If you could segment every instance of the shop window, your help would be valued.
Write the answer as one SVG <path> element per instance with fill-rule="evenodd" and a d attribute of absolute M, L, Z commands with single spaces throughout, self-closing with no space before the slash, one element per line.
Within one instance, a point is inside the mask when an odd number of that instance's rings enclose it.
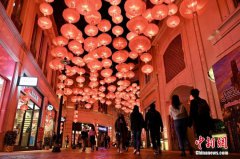
<path fill-rule="evenodd" d="M 0 0 L 0 1 L 6 10 L 8 3 L 8 1 L 10 0 Z"/>
<path fill-rule="evenodd" d="M 26 111 L 22 111 L 20 108 L 24 103 L 23 104 L 21 100 L 19 100 L 17 108 L 16 115 L 14 122 L 14 131 L 18 131 L 17 132 L 16 146 L 25 147 L 34 146 L 36 145 L 37 135 L 38 126 L 39 120 L 40 109 L 39 106 L 38 106 L 30 100 L 27 105 L 28 105 L 28 109 Z"/>
<path fill-rule="evenodd" d="M 11 17 L 12 20 L 19 32 L 21 32 L 22 26 L 22 22 L 20 16 L 21 18 L 22 7 L 23 9 L 23 4 L 24 0 L 14 0 L 13 5 L 13 11 Z"/>
<path fill-rule="evenodd" d="M 36 42 L 37 38 L 38 26 L 37 21 L 38 23 L 38 16 L 35 17 L 34 27 L 32 35 L 31 46 L 30 47 L 31 53 L 32 53 L 35 58 L 36 56 L 36 51 L 37 53 L 36 48 Z"/>
<path fill-rule="evenodd" d="M 1 109 L 1 104 L 3 99 L 5 84 L 6 84 L 6 80 L 0 76 L 0 107 Z"/>

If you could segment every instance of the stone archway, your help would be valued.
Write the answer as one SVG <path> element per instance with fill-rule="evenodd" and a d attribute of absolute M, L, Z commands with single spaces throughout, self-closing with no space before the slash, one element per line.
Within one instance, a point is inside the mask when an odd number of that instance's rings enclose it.
<path fill-rule="evenodd" d="M 190 98 L 190 91 L 194 88 L 189 86 L 183 85 L 180 86 L 176 87 L 172 92 L 169 97 L 170 100 L 173 94 L 174 95 L 178 95 L 180 99 L 180 100 L 186 108 L 189 114 L 190 106 L 190 101 L 189 96 Z M 172 150 L 179 150 L 178 145 L 177 137 L 175 132 L 173 124 L 173 120 L 172 120 L 169 115 L 170 134 L 170 137 Z M 192 129 L 189 129 L 188 132 L 188 136 L 191 143 L 194 139 L 194 137 Z"/>

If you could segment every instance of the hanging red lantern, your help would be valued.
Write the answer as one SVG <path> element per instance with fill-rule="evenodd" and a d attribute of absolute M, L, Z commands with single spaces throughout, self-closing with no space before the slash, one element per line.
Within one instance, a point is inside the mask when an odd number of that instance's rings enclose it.
<path fill-rule="evenodd" d="M 89 109 L 93 106 L 91 104 L 87 103 L 86 105 L 85 103 L 85 107 L 88 109 Z"/>
<path fill-rule="evenodd" d="M 63 91 L 61 90 L 57 90 L 56 93 L 58 96 L 62 96 L 63 95 Z"/>
<path fill-rule="evenodd" d="M 169 4 L 174 2 L 176 0 L 164 0 L 165 3 Z"/>
<path fill-rule="evenodd" d="M 72 8 L 66 8 L 65 10 L 64 8 L 63 14 L 63 18 L 69 23 L 75 23 L 79 21 L 80 17 L 79 13 L 74 9 Z"/>
<path fill-rule="evenodd" d="M 80 0 L 79 3 L 76 8 L 79 13 L 85 16 L 85 14 L 86 16 L 89 12 L 94 11 L 95 8 L 94 7 L 93 1 L 87 0 Z"/>
<path fill-rule="evenodd" d="M 135 66 L 135 64 L 133 63 L 128 63 L 130 71 L 131 70 L 133 70 Z"/>
<path fill-rule="evenodd" d="M 64 94 L 67 95 L 67 96 L 72 94 L 72 90 L 69 88 L 64 88 Z"/>
<path fill-rule="evenodd" d="M 121 8 L 118 6 L 110 6 L 108 10 L 108 12 L 110 16 L 114 17 L 121 14 Z"/>
<path fill-rule="evenodd" d="M 97 39 L 100 45 L 104 45 L 104 46 L 108 45 L 112 42 L 112 38 L 109 34 L 105 33 L 100 34 L 97 38 Z"/>
<path fill-rule="evenodd" d="M 108 68 L 112 66 L 112 61 L 109 59 L 103 59 L 102 62 L 104 68 Z"/>
<path fill-rule="evenodd" d="M 62 74 L 58 76 L 58 80 L 59 79 L 62 81 L 64 81 L 67 77 L 64 75 Z"/>
<path fill-rule="evenodd" d="M 140 15 L 146 10 L 146 6 L 145 2 L 144 2 L 141 0 L 127 0 L 124 5 L 124 8 L 126 12 L 127 13 L 135 17 Z"/>
<path fill-rule="evenodd" d="M 113 70 L 108 68 L 109 69 L 104 69 L 101 71 L 101 75 L 106 78 L 111 76 L 113 72 Z"/>
<path fill-rule="evenodd" d="M 153 67 L 151 66 L 152 65 L 147 64 L 143 65 L 141 69 L 143 73 L 148 74 L 149 74 L 153 71 Z"/>
<path fill-rule="evenodd" d="M 82 0 L 64 0 L 66 5 L 67 5 L 68 8 L 76 8 L 80 2 Z"/>
<path fill-rule="evenodd" d="M 120 72 L 125 73 L 129 71 L 130 69 L 129 65 L 125 63 L 120 63 L 120 64 L 116 66 L 116 69 Z"/>
<path fill-rule="evenodd" d="M 97 38 L 91 37 L 89 37 L 85 39 L 84 44 L 84 49 L 89 52 L 90 51 L 91 51 L 97 48 L 98 46 L 98 42 Z"/>
<path fill-rule="evenodd" d="M 90 54 L 86 54 L 83 58 L 84 62 L 87 64 L 95 60 L 95 58 Z"/>
<path fill-rule="evenodd" d="M 73 40 L 69 42 L 68 46 L 69 50 L 70 50 L 75 54 L 79 55 L 83 53 L 82 48 L 82 44 L 75 40 Z"/>
<path fill-rule="evenodd" d="M 121 2 L 121 0 L 109 0 L 109 3 L 112 5 L 119 5 Z"/>
<path fill-rule="evenodd" d="M 158 4 L 162 4 L 164 0 L 150 0 L 151 3 L 157 5 Z"/>
<path fill-rule="evenodd" d="M 125 38 L 121 37 L 116 37 L 118 38 L 114 38 L 113 43 L 113 47 L 118 50 L 120 50 L 124 49 L 127 45 L 127 40 Z"/>
<path fill-rule="evenodd" d="M 112 56 L 112 60 L 117 63 L 122 63 L 126 61 L 128 57 L 128 52 L 125 50 L 119 50 L 121 51 L 116 51 Z"/>
<path fill-rule="evenodd" d="M 60 30 L 62 35 L 68 39 L 75 39 L 78 34 L 78 29 L 75 25 L 71 24 L 66 24 L 62 25 L 62 26 Z"/>
<path fill-rule="evenodd" d="M 53 47 L 55 48 L 51 49 L 51 55 L 54 57 L 64 58 L 65 57 L 67 53 L 67 49 L 65 47 L 61 46 L 56 46 L 58 47 Z"/>
<path fill-rule="evenodd" d="M 62 36 L 58 36 L 54 38 L 53 37 L 52 43 L 56 46 L 64 46 L 68 44 L 68 39 Z"/>
<path fill-rule="evenodd" d="M 177 13 L 178 9 L 177 5 L 173 3 L 172 3 L 168 5 L 168 10 L 169 8 L 168 15 L 173 15 Z"/>
<path fill-rule="evenodd" d="M 99 10 L 102 6 L 102 0 L 92 0 L 93 4 L 94 4 L 94 8 L 95 10 Z"/>
<path fill-rule="evenodd" d="M 65 83 L 65 85 L 69 86 L 73 85 L 73 80 L 71 79 L 66 79 L 64 83 Z"/>
<path fill-rule="evenodd" d="M 104 19 L 102 20 L 98 23 L 98 29 L 102 32 L 106 32 L 110 30 L 111 28 L 111 24 L 109 20 Z"/>
<path fill-rule="evenodd" d="M 133 39 L 135 37 L 139 35 L 133 32 L 129 32 L 126 37 L 128 40 L 129 41 Z"/>
<path fill-rule="evenodd" d="M 91 36 L 96 36 L 98 33 L 98 28 L 94 25 L 88 25 L 84 28 L 84 33 L 85 31 L 86 35 Z"/>
<path fill-rule="evenodd" d="M 97 11 L 92 11 L 88 13 L 84 16 L 86 22 L 92 25 L 98 25 L 96 24 L 100 23 L 101 19 L 101 14 Z"/>
<path fill-rule="evenodd" d="M 132 78 L 136 75 L 135 74 L 133 71 L 128 71 L 126 74 L 127 77 L 131 79 Z"/>
<path fill-rule="evenodd" d="M 50 29 L 52 26 L 52 21 L 47 17 L 40 17 L 38 20 L 38 26 L 43 29 Z"/>
<path fill-rule="evenodd" d="M 127 28 L 132 32 L 139 34 L 143 33 L 143 32 L 146 27 L 148 23 L 148 22 L 145 18 L 141 16 L 138 16 L 132 19 L 127 22 Z"/>
<path fill-rule="evenodd" d="M 25 105 L 21 105 L 20 108 L 23 112 L 24 111 L 28 110 L 28 105 L 24 104 Z"/>
<path fill-rule="evenodd" d="M 168 12 L 168 7 L 164 4 L 158 4 L 160 5 L 155 5 L 152 9 L 152 17 L 156 20 L 161 20 L 165 18 L 166 16 L 167 18 Z"/>
<path fill-rule="evenodd" d="M 120 24 L 123 20 L 123 16 L 121 15 L 117 15 L 113 17 L 112 16 L 112 21 L 116 24 Z"/>
<path fill-rule="evenodd" d="M 159 30 L 158 26 L 157 25 L 153 23 L 149 23 L 146 27 L 144 31 L 144 35 L 149 37 L 150 38 L 151 38 L 157 34 Z"/>
<path fill-rule="evenodd" d="M 169 18 L 168 16 L 167 22 L 167 26 L 171 28 L 173 28 L 177 27 L 180 23 L 180 18 L 177 16 L 170 16 Z"/>
<path fill-rule="evenodd" d="M 52 15 L 53 11 L 53 10 L 52 6 L 48 3 L 43 2 L 43 3 L 40 4 L 39 8 L 41 12 L 42 12 L 44 16 Z"/>
<path fill-rule="evenodd" d="M 45 2 L 50 3 L 54 2 L 54 0 L 45 0 Z"/>
<path fill-rule="evenodd" d="M 75 65 L 82 67 L 86 65 L 85 64 L 82 58 L 80 57 L 74 57 L 73 56 L 72 61 Z"/>
<path fill-rule="evenodd" d="M 107 58 L 111 56 L 112 54 L 112 53 L 111 49 L 105 46 L 102 46 L 98 48 L 98 53 L 99 57 L 105 59 L 103 58 Z"/>
<path fill-rule="evenodd" d="M 142 15 L 145 19 L 149 20 L 147 21 L 150 22 L 153 20 L 152 13 L 151 9 L 147 9 L 145 12 L 144 11 Z"/>
<path fill-rule="evenodd" d="M 150 49 L 151 47 L 151 42 L 147 37 L 143 36 L 138 36 L 136 37 L 129 42 L 129 46 L 130 50 L 134 51 L 138 53 L 141 53 L 146 51 Z"/>
<path fill-rule="evenodd" d="M 82 83 L 85 82 L 85 77 L 81 76 L 78 76 L 76 79 L 76 80 L 78 83 Z"/>
<path fill-rule="evenodd" d="M 101 62 L 97 60 L 93 60 L 93 61 L 88 63 L 88 65 L 87 65 L 90 70 L 94 71 L 98 71 L 102 69 L 102 63 Z"/>
<path fill-rule="evenodd" d="M 63 89 L 65 86 L 65 84 L 63 83 L 58 83 L 57 86 L 59 89 Z"/>
<path fill-rule="evenodd" d="M 152 59 L 152 55 L 148 53 L 145 53 L 141 55 L 140 58 L 142 61 L 146 63 L 151 61 Z"/>
<path fill-rule="evenodd" d="M 118 26 L 114 26 L 112 29 L 113 34 L 118 37 L 118 36 L 122 35 L 124 31 L 122 27 L 117 25 Z"/>

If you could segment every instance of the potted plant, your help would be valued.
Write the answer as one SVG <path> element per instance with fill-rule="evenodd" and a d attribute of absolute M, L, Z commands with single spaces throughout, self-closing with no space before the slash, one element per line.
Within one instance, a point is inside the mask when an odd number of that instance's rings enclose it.
<path fill-rule="evenodd" d="M 49 137 L 44 137 L 44 148 L 47 150 L 51 149 L 50 148 L 50 142 L 51 138 Z"/>
<path fill-rule="evenodd" d="M 4 138 L 4 151 L 7 152 L 12 152 L 14 147 L 15 142 L 16 144 L 17 132 L 15 131 L 7 131 Z"/>

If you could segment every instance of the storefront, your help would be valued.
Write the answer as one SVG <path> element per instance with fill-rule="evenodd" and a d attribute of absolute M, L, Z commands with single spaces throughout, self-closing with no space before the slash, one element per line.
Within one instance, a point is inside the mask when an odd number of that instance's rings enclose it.
<path fill-rule="evenodd" d="M 24 149 L 29 148 L 33 149 L 36 147 L 37 139 L 37 135 L 40 122 L 41 115 L 42 99 L 43 97 L 33 88 L 29 89 L 31 90 L 28 97 L 29 97 L 29 101 L 25 104 L 21 97 L 26 95 L 23 91 L 24 87 L 22 87 L 19 100 L 18 102 L 16 114 L 14 122 L 14 131 L 17 131 L 17 137 L 15 147 L 16 145 L 16 149 Z M 27 106 L 26 110 L 23 110 L 22 108 L 23 104 Z"/>

